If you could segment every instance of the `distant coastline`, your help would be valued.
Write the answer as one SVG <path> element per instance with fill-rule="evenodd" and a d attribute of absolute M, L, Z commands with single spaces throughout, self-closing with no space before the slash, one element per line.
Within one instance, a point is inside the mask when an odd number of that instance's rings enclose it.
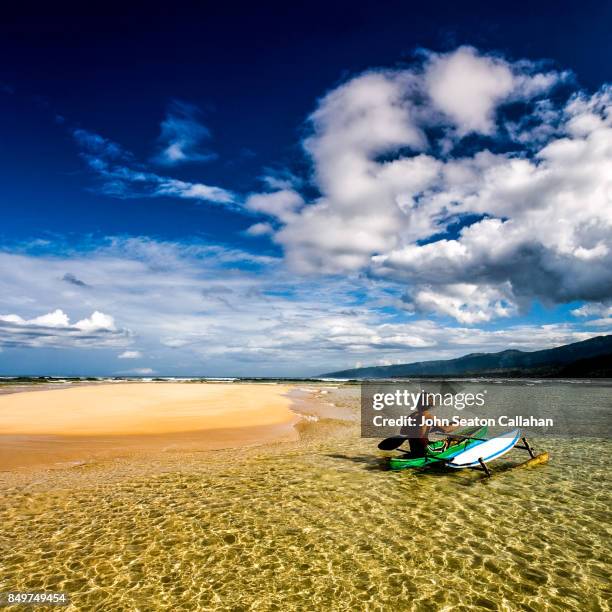
<path fill-rule="evenodd" d="M 517 350 L 507 350 L 495 353 L 476 353 L 453 359 L 410 363 L 387 366 L 379 366 L 356 368 L 326 373 L 320 376 L 356 379 L 365 379 L 431 377 L 442 378 L 447 377 L 472 378 L 477 377 L 500 378 L 547 378 L 551 379 L 612 378 L 612 335 L 605 335 L 579 342 L 544 350 L 529 352 Z"/>

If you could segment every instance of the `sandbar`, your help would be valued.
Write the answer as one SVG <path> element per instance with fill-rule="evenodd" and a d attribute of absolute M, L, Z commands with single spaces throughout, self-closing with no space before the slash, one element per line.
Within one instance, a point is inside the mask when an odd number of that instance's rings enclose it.
<path fill-rule="evenodd" d="M 298 436 L 293 426 L 300 417 L 291 410 L 290 387 L 286 385 L 236 383 L 168 383 L 149 382 L 99 384 L 63 389 L 24 392 L 0 396 L 0 471 L 26 466 L 90 460 L 94 457 L 107 456 L 144 450 L 176 451 L 181 449 L 202 450 L 244 446 L 282 439 L 294 439 Z"/>

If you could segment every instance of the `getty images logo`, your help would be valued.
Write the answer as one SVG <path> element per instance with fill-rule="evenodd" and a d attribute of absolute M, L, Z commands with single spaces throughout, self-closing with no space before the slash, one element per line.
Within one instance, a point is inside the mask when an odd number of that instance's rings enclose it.
<path fill-rule="evenodd" d="M 485 405 L 486 390 L 475 393 L 432 392 L 428 392 L 423 389 L 416 392 L 405 389 L 396 389 L 392 391 L 372 393 L 372 409 L 379 411 L 386 408 L 397 407 L 406 408 L 412 411 L 416 410 L 420 407 L 438 407 L 440 406 L 451 407 L 457 410 L 462 410 L 466 407 L 481 407 Z"/>

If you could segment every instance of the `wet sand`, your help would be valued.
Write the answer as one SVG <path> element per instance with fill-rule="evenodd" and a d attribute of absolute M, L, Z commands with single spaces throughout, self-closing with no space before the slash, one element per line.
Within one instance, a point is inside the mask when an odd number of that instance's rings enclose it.
<path fill-rule="evenodd" d="M 278 439 L 291 440 L 297 436 L 292 426 L 299 418 L 290 408 L 289 387 L 281 385 L 157 383 L 123 383 L 80 386 L 66 389 L 28 391 L 0 396 L 0 470 L 37 465 L 50 465 L 86 461 L 96 457 L 108 457 L 145 451 L 194 450 L 214 449 L 263 443 Z"/>

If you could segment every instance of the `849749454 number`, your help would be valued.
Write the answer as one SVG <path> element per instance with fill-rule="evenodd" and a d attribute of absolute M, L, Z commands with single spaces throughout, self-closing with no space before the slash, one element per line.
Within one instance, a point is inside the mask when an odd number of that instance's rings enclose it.
<path fill-rule="evenodd" d="M 52 592 L 36 591 L 32 592 L 24 591 L 12 591 L 10 592 L 4 592 L 0 593 L 0 606 L 23 605 L 52 605 L 65 606 L 70 603 L 70 598 L 68 594 L 64 592 Z"/>

